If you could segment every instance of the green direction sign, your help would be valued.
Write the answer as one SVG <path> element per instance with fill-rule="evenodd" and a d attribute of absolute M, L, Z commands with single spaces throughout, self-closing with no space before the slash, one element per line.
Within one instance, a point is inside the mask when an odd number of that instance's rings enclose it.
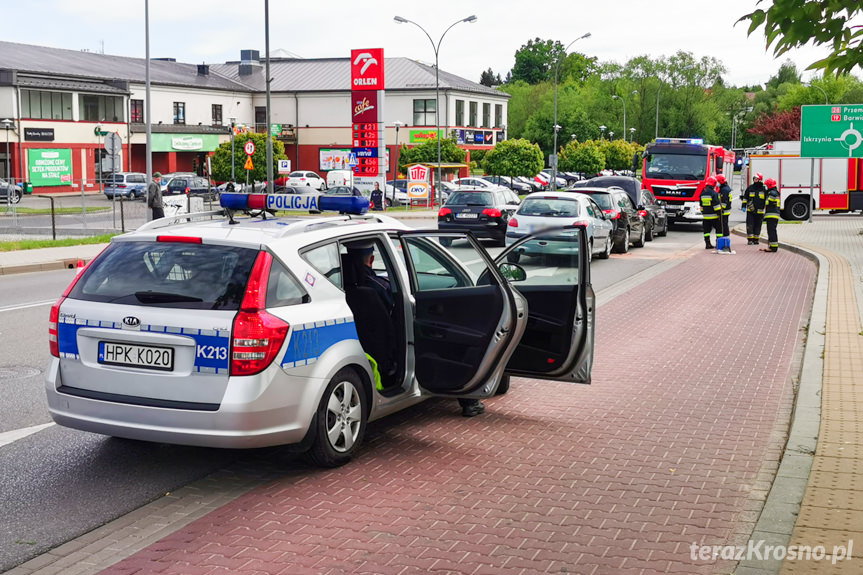
<path fill-rule="evenodd" d="M 72 153 L 70 149 L 46 149 L 32 148 L 27 151 L 29 178 L 33 186 L 59 186 L 72 185 Z"/>
<path fill-rule="evenodd" d="M 276 137 L 280 135 L 282 130 L 281 128 L 281 124 L 274 123 L 270 125 L 270 132 L 273 137 Z"/>
<path fill-rule="evenodd" d="M 863 104 L 855 105 L 808 105 L 802 107 L 801 120 L 801 157 L 828 158 L 863 158 Z"/>

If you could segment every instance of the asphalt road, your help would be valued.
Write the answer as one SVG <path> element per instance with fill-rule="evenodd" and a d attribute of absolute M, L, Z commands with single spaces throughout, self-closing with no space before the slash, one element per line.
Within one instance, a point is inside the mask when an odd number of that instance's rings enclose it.
<path fill-rule="evenodd" d="M 0 277 L 0 379 L 4 390 L 0 398 L 0 515 L 0 573 L 229 464 L 242 458 L 258 458 L 262 453 L 182 447 L 114 439 L 59 427 L 51 423 L 44 397 L 44 370 L 49 361 L 47 341 L 47 317 L 50 305 L 70 281 L 73 271 L 64 270 Z M 616 254 L 606 261 L 594 261 L 591 267 L 594 289 L 599 292 L 641 271 L 668 260 L 702 242 L 700 227 L 687 225 L 626 254 Z M 434 221 L 410 220 L 412 227 L 434 227 Z M 495 255 L 501 248 L 488 248 Z"/>

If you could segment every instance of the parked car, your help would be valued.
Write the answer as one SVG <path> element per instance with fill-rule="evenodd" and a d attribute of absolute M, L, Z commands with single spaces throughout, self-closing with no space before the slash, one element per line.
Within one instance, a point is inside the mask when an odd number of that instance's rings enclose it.
<path fill-rule="evenodd" d="M 516 180 L 529 186 L 532 192 L 540 191 L 541 185 L 532 178 L 529 178 L 522 176 L 516 178 Z"/>
<path fill-rule="evenodd" d="M 589 195 L 602 209 L 607 218 L 614 224 L 613 236 L 614 240 L 614 252 L 625 253 L 629 250 L 630 243 L 633 247 L 643 247 L 646 240 L 646 218 L 640 214 L 638 209 L 626 192 L 619 188 L 602 188 L 576 187 L 571 191 Z"/>
<path fill-rule="evenodd" d="M 336 186 L 328 188 L 325 192 L 326 195 L 340 195 L 362 197 L 369 197 L 371 192 L 363 192 L 354 186 Z"/>
<path fill-rule="evenodd" d="M 646 241 L 652 241 L 655 236 L 666 236 L 668 231 L 668 222 L 667 213 L 664 207 L 664 202 L 657 200 L 651 191 L 643 188 L 639 179 L 627 176 L 600 176 L 575 183 L 575 187 L 584 186 L 598 188 L 618 187 L 624 190 L 647 219 Z"/>
<path fill-rule="evenodd" d="M 354 180 L 352 171 L 348 170 L 332 170 L 326 173 L 326 187 L 329 188 L 337 186 L 349 186 L 353 184 Z"/>
<path fill-rule="evenodd" d="M 532 192 L 532 187 L 525 184 L 513 178 L 506 176 L 487 175 L 481 177 L 490 182 L 513 190 L 517 195 L 525 195 Z"/>
<path fill-rule="evenodd" d="M 135 172 L 119 172 L 106 176 L 104 186 L 104 193 L 107 198 L 122 197 L 132 199 L 143 198 L 146 194 L 147 185 L 146 174 Z"/>
<path fill-rule="evenodd" d="M 551 169 L 545 169 L 540 172 L 547 183 L 545 187 L 547 189 L 551 189 L 552 171 Z M 567 180 L 558 172 L 556 181 L 557 183 L 557 189 L 562 189 L 567 187 Z"/>
<path fill-rule="evenodd" d="M 212 187 L 208 179 L 198 176 L 177 176 L 168 181 L 164 195 L 184 194 L 191 196 L 202 196 L 211 199 L 215 199 L 219 194 L 218 190 Z"/>
<path fill-rule="evenodd" d="M 602 209 L 590 196 L 573 192 L 558 191 L 551 194 L 547 192 L 539 192 L 531 194 L 524 198 L 517 212 L 509 220 L 505 239 L 508 247 L 524 236 L 546 228 L 564 225 L 582 226 L 586 228 L 589 247 L 589 259 L 595 255 L 602 259 L 608 259 L 613 249 L 613 224 L 605 215 Z M 574 247 L 571 241 L 572 233 L 570 232 L 557 243 L 553 243 L 550 247 L 531 243 L 509 253 L 508 262 L 517 263 L 522 255 L 568 254 Z M 537 247 L 536 251 L 528 251 L 532 247 Z"/>
<path fill-rule="evenodd" d="M 197 177 L 198 174 L 194 172 L 175 172 L 171 173 L 164 173 L 160 179 L 160 183 L 163 195 L 167 194 L 167 185 L 169 181 L 177 177 Z"/>
<path fill-rule="evenodd" d="M 405 179 L 388 180 L 385 185 L 385 197 L 386 207 L 399 206 L 410 204 L 407 188 L 407 180 Z"/>
<path fill-rule="evenodd" d="M 285 184 L 287 186 L 294 187 L 307 186 L 321 191 L 326 189 L 327 185 L 324 179 L 316 173 L 311 171 L 294 171 L 289 174 Z"/>
<path fill-rule="evenodd" d="M 459 189 L 467 188 L 493 190 L 502 190 L 504 187 L 478 176 L 474 177 L 466 177 L 455 179 L 452 183 Z"/>
<path fill-rule="evenodd" d="M 14 204 L 19 203 L 23 195 L 23 188 L 20 186 L 9 182 L 3 179 L 0 179 L 0 203 L 7 204 L 7 203 Z"/>
<path fill-rule="evenodd" d="M 220 202 L 233 213 L 221 221 L 207 217 L 176 223 L 168 219 L 153 220 L 133 232 L 116 237 L 72 282 L 50 310 L 48 334 L 51 359 L 44 376 L 48 411 L 57 424 L 91 433 L 142 441 L 207 447 L 247 449 L 289 444 L 320 466 L 333 467 L 347 463 L 360 448 L 368 423 L 434 396 L 483 398 L 504 390 L 511 375 L 589 384 L 593 353 L 596 301 L 587 271 L 586 249 L 552 268 L 506 263 L 506 251 L 495 259 L 468 234 L 414 229 L 399 222 L 361 215 L 271 218 L 242 215 L 254 203 L 304 204 L 304 197 L 225 193 Z M 390 317 L 380 295 L 359 276 L 368 272 L 388 279 L 387 288 L 398 312 Z M 441 247 L 443 237 L 462 240 L 458 253 Z M 587 243 L 586 233 L 580 227 L 574 240 L 580 247 Z M 374 255 L 370 269 L 358 256 L 370 252 Z M 522 239 L 523 243 L 543 240 L 542 234 Z M 384 373 L 374 365 L 391 365 Z"/>
<path fill-rule="evenodd" d="M 440 208 L 438 215 L 438 229 L 445 230 L 472 231 L 477 237 L 493 239 L 500 246 L 505 245 L 505 239 L 508 222 L 511 216 L 518 208 L 518 204 L 514 203 L 507 195 L 503 189 L 460 189 L 452 193 L 445 205 Z M 444 246 L 449 246 L 452 242 L 447 238 L 440 238 Z"/>
<path fill-rule="evenodd" d="M 274 193 L 290 194 L 297 195 L 303 195 L 315 193 L 317 192 L 307 187 L 299 187 L 279 186 L 274 187 Z M 235 191 L 243 191 L 239 189 Z M 256 192 L 260 192 L 257 189 Z"/>

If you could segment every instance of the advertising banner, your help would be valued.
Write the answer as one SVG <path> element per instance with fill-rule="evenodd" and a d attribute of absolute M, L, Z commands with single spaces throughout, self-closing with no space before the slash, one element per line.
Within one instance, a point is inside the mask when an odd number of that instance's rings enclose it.
<path fill-rule="evenodd" d="M 319 171 L 342 170 L 349 169 L 348 160 L 351 153 L 351 149 L 319 149 Z"/>
<path fill-rule="evenodd" d="M 409 130 L 409 143 L 422 143 L 427 141 L 436 139 L 437 135 L 437 129 L 425 129 L 421 130 Z"/>
<path fill-rule="evenodd" d="M 28 149 L 28 170 L 30 182 L 35 186 L 60 186 L 72 184 L 72 153 L 70 149 Z"/>
<path fill-rule="evenodd" d="M 378 122 L 378 92 L 364 90 L 362 91 L 353 91 L 351 95 L 353 108 L 352 119 L 352 123 L 374 123 Z"/>

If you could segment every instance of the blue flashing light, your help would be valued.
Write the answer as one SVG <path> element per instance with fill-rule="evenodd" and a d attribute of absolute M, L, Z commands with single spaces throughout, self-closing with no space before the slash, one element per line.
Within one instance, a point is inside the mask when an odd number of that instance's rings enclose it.
<path fill-rule="evenodd" d="M 220 207 L 237 211 L 266 209 L 271 210 L 334 211 L 348 214 L 359 215 L 368 212 L 369 206 L 369 200 L 363 197 L 347 196 L 332 196 L 312 194 L 264 194 L 224 193 L 220 196 Z"/>
<path fill-rule="evenodd" d="M 320 210 L 325 211 L 336 211 L 349 214 L 359 215 L 368 212 L 369 206 L 369 201 L 366 197 L 350 196 L 333 196 L 321 195 L 319 199 Z"/>
<path fill-rule="evenodd" d="M 684 144 L 703 145 L 704 142 L 702 138 L 656 138 L 655 143 L 660 144 Z"/>

